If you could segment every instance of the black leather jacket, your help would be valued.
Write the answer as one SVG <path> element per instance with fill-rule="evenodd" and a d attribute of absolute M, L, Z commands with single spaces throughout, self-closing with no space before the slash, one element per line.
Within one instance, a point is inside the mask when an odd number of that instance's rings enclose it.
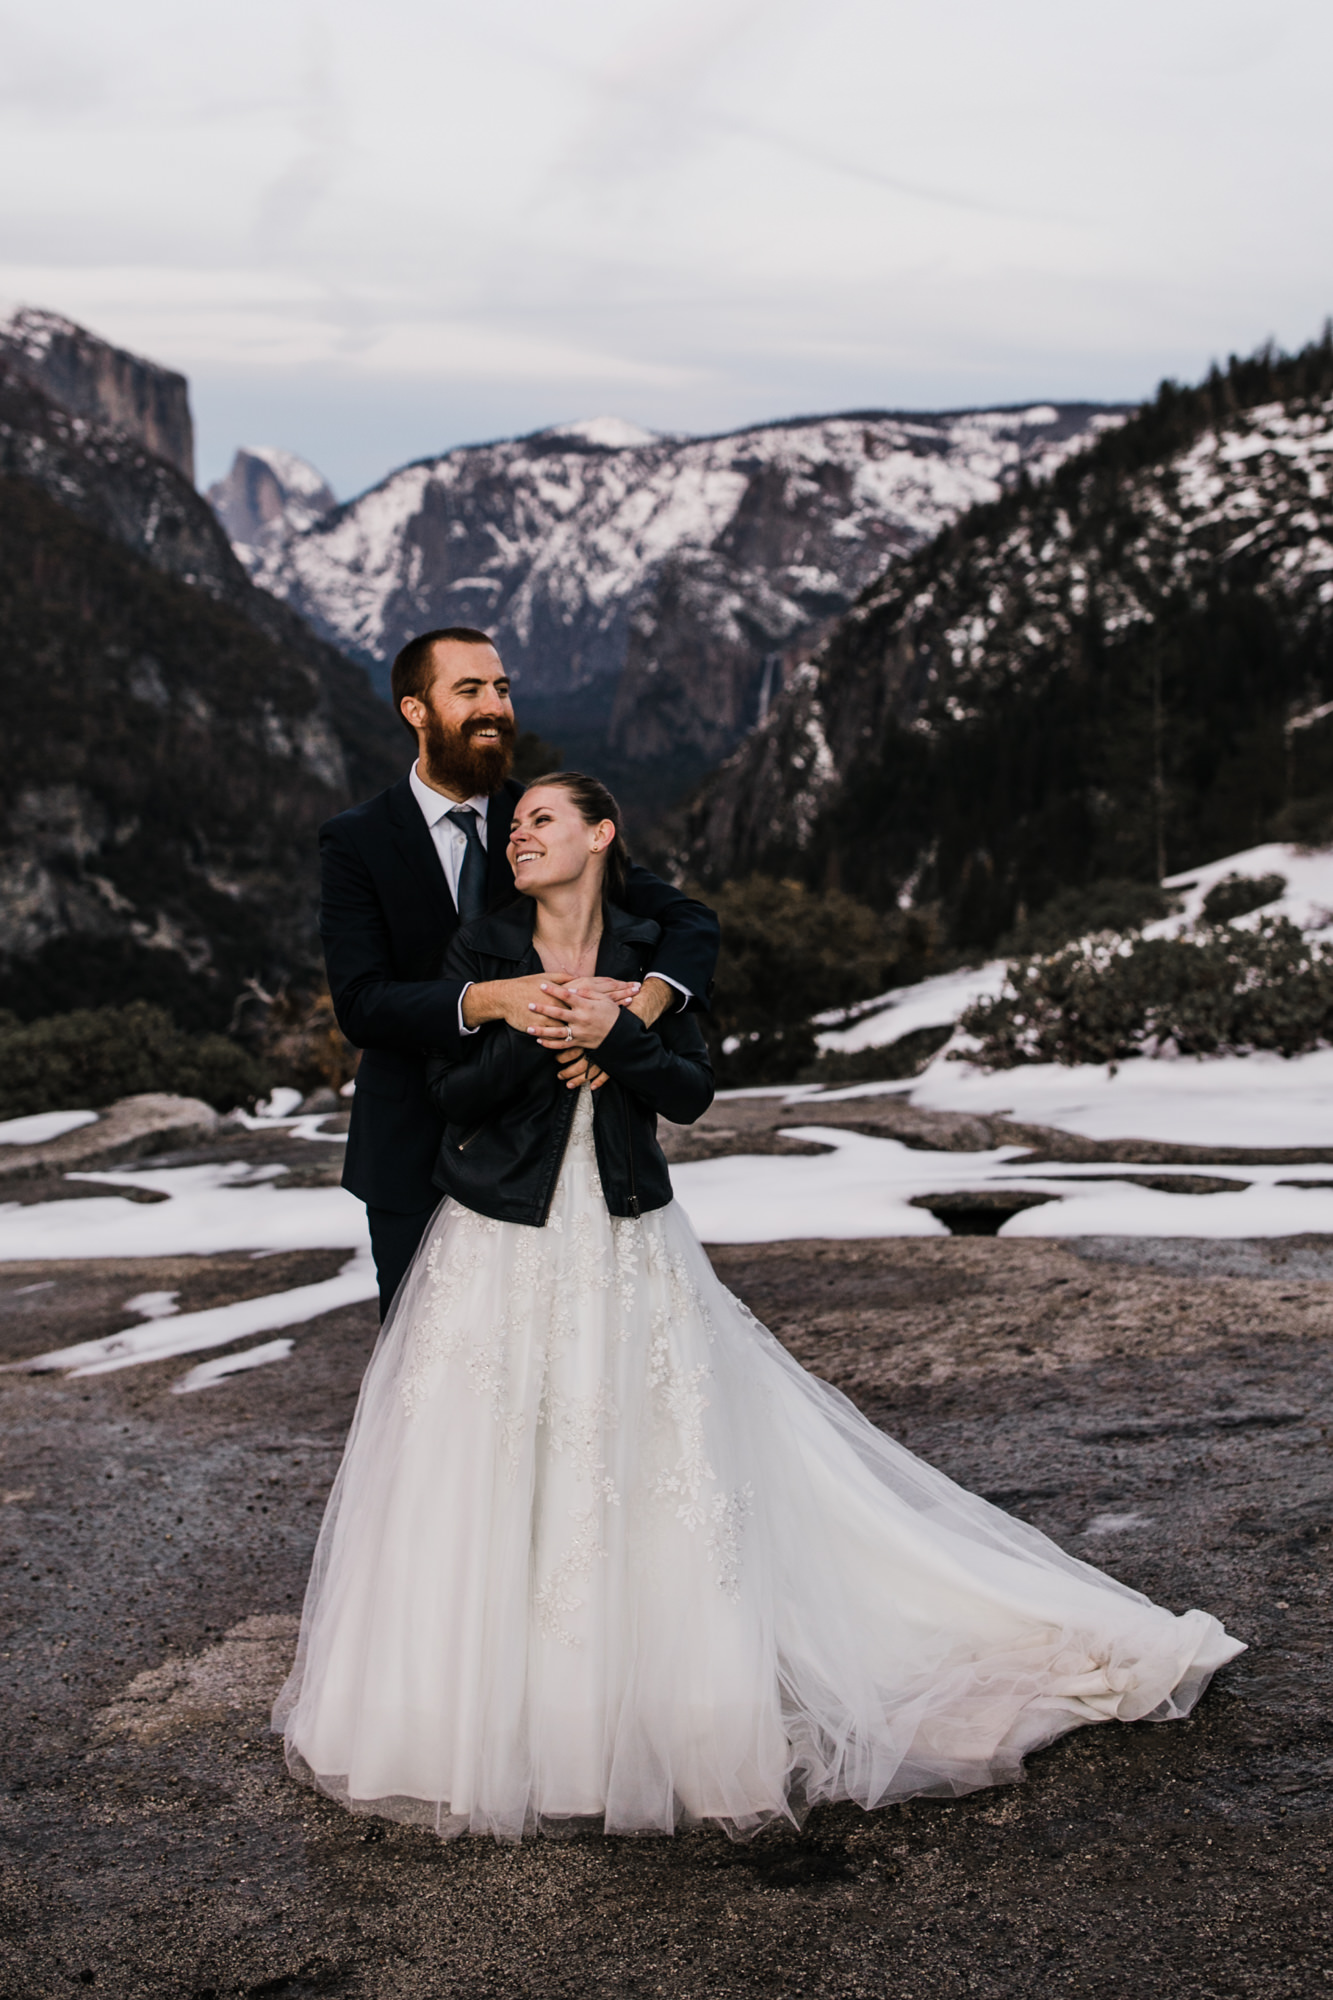
<path fill-rule="evenodd" d="M 464 1041 L 462 1055 L 435 1054 L 428 1063 L 428 1092 L 446 1124 L 433 1175 L 435 1186 L 470 1209 L 499 1220 L 544 1226 L 575 1113 L 577 1093 L 564 1086 L 554 1055 L 531 1037 L 495 1021 Z M 606 1207 L 615 1216 L 634 1216 L 667 1205 L 673 1198 L 668 1168 L 655 1134 L 658 1112 L 677 1123 L 692 1123 L 710 1106 L 715 1086 L 703 1036 L 693 1011 L 670 1010 L 650 1030 L 625 1009 L 594 1055 L 610 1080 L 593 1094 L 594 1143 Z M 448 949 L 444 977 L 487 982 L 543 970 L 532 941 L 535 903 L 522 896 L 515 903 L 460 930 Z M 610 907 L 597 959 L 597 974 L 629 980 L 643 978 L 661 934 L 658 924 Z"/>

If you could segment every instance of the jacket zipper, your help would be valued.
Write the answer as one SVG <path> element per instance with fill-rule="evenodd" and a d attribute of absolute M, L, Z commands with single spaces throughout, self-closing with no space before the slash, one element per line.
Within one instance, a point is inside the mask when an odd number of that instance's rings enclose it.
<path fill-rule="evenodd" d="M 617 1086 L 620 1092 L 624 1116 L 630 1193 L 628 1199 L 628 1213 L 631 1218 L 638 1219 L 640 1215 L 640 1204 L 637 1196 L 634 1169 L 634 1156 L 628 1092 L 621 1086 Z"/>
<path fill-rule="evenodd" d="M 461 1153 L 469 1147 L 485 1128 L 485 1121 L 458 1143 L 457 1151 Z"/>

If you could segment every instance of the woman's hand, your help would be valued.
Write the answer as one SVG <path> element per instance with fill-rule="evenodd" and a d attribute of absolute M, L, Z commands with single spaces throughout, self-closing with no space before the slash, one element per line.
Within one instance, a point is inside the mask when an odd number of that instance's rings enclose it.
<path fill-rule="evenodd" d="M 528 1031 L 556 1054 L 573 1048 L 594 1049 L 604 1040 L 617 1019 L 626 989 L 626 983 L 594 975 L 584 979 L 562 982 L 551 980 L 544 986 L 548 1004 L 545 1011 L 548 1018 L 529 1026 Z"/>

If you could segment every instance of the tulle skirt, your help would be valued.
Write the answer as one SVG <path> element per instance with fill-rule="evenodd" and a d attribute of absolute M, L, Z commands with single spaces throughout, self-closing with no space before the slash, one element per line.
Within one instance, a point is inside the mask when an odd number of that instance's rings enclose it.
<path fill-rule="evenodd" d="M 1025 1754 L 1082 1723 L 1184 1716 L 1216 1669 L 1244 1649 L 1202 1610 L 1173 1615 L 947 1479 L 875 1429 L 840 1393 L 806 1373 L 717 1279 L 686 1217 L 675 1204 L 635 1221 L 609 1218 L 598 1183 L 585 1090 L 546 1228 L 499 1223 L 444 1201 L 379 1337 L 319 1538 L 293 1670 L 274 1711 L 293 1773 L 360 1812 L 510 1840 L 554 1822 L 596 1822 L 612 1833 L 669 1832 L 686 1820 L 713 1820 L 738 1836 L 831 1799 L 872 1807 L 913 1794 L 956 1794 L 1020 1778 Z"/>

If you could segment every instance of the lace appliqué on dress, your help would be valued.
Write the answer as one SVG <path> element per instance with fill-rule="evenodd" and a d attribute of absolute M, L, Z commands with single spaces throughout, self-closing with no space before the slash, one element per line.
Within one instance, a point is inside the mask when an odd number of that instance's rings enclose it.
<path fill-rule="evenodd" d="M 533 1527 L 538 1548 L 558 1520 L 575 1524 L 555 1531 L 551 1566 L 534 1591 L 534 1609 L 542 1629 L 565 1645 L 579 1644 L 569 1622 L 584 1602 L 579 1587 L 604 1550 L 603 1511 L 625 1503 L 612 1463 L 622 1418 L 613 1381 L 640 1342 L 652 1420 L 632 1475 L 636 1505 L 663 1510 L 692 1536 L 702 1531 L 703 1552 L 723 1593 L 737 1592 L 748 1495 L 719 1492 L 707 1445 L 709 1364 L 682 1360 L 678 1331 L 689 1326 L 696 1357 L 700 1330 L 710 1347 L 717 1337 L 709 1307 L 683 1256 L 669 1244 L 662 1213 L 616 1219 L 607 1212 L 596 1159 L 592 1092 L 581 1090 L 545 1228 L 501 1223 L 446 1202 L 433 1225 L 409 1307 L 414 1322 L 400 1385 L 407 1414 L 418 1418 L 441 1388 L 452 1365 L 491 1415 L 512 1482 L 535 1448 L 553 1470 L 538 1477 Z"/>

